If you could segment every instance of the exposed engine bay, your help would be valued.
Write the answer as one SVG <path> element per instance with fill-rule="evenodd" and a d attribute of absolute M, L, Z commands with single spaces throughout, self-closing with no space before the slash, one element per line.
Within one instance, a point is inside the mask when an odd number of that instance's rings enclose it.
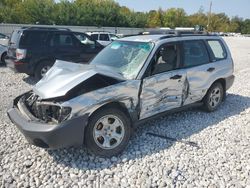
<path fill-rule="evenodd" d="M 66 120 L 70 117 L 71 109 L 70 107 L 64 107 L 60 105 L 60 103 L 45 101 L 41 100 L 37 95 L 32 92 L 30 92 L 23 95 L 18 102 L 17 105 L 21 112 L 27 116 L 31 119 L 38 119 L 38 121 L 41 121 L 47 123 L 57 123 L 55 124 L 62 122 Z"/>
<path fill-rule="evenodd" d="M 64 102 L 89 92 L 93 91 L 113 85 L 122 81 L 113 78 L 98 74 L 96 74 L 80 83 L 68 91 L 65 95 L 51 98 L 44 99 L 34 92 L 34 90 L 27 93 L 20 97 L 16 104 L 20 110 L 27 118 L 31 119 L 36 118 L 35 121 L 41 121 L 45 123 L 49 123 L 58 124 L 70 118 L 72 109 L 70 107 L 66 107 L 61 104 Z"/>

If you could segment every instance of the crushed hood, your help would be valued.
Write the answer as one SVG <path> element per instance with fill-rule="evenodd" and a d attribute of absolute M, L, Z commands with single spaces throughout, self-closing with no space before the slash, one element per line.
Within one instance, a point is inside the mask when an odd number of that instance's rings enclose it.
<path fill-rule="evenodd" d="M 113 70 L 110 69 L 106 67 L 92 65 L 80 64 L 63 61 L 57 60 L 53 66 L 40 81 L 35 85 L 33 89 L 34 93 L 38 95 L 41 99 L 46 99 L 59 97 L 63 96 L 69 91 L 76 86 L 94 76 L 98 74 L 106 76 L 117 79 L 118 80 L 125 80 L 125 78 L 121 75 Z"/>

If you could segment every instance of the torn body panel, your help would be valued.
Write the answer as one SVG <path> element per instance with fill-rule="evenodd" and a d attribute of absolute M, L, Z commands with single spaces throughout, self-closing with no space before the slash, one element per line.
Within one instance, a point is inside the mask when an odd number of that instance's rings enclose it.
<path fill-rule="evenodd" d="M 186 84 L 186 71 L 184 70 L 173 70 L 175 71 L 170 71 L 167 73 L 158 74 L 144 79 L 143 84 L 141 96 L 140 95 L 141 104 L 140 109 L 141 107 L 140 119 L 143 119 L 173 108 L 177 108 L 181 106 L 184 100 L 183 91 L 187 89 Z"/>
<path fill-rule="evenodd" d="M 104 105 L 109 104 L 107 103 L 118 102 L 124 104 L 129 112 L 134 112 L 138 103 L 138 95 L 139 89 L 141 82 L 140 80 L 128 80 L 121 83 L 113 85 L 103 88 L 87 93 L 84 94 L 63 103 L 62 105 L 65 106 L 70 106 L 72 109 L 72 114 L 75 114 L 76 116 L 87 113 L 91 114 L 97 109 Z"/>

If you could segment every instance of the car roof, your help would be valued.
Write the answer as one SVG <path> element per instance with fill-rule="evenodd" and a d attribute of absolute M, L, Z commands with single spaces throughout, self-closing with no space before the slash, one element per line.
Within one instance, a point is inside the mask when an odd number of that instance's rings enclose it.
<path fill-rule="evenodd" d="M 66 28 L 61 28 L 45 27 L 22 27 L 18 29 L 15 30 L 20 31 L 48 31 L 52 32 L 55 31 L 59 31 L 72 32 L 70 29 Z"/>
<path fill-rule="evenodd" d="M 169 38 L 181 38 L 183 37 L 188 38 L 192 38 L 194 39 L 198 37 L 201 38 L 211 38 L 209 37 L 216 38 L 220 38 L 220 37 L 216 35 L 200 34 L 187 34 L 183 35 L 167 34 L 150 34 L 148 35 L 138 35 L 126 37 L 118 39 L 119 41 L 123 41 L 140 42 L 157 42 L 157 41 Z"/>
<path fill-rule="evenodd" d="M 102 31 L 90 31 L 85 33 L 89 34 L 113 34 L 113 33 Z"/>
<path fill-rule="evenodd" d="M 134 35 L 136 36 L 131 36 L 118 39 L 118 40 L 123 41 L 127 41 L 142 42 L 154 42 L 160 39 L 161 39 L 161 37 L 167 36 L 165 35 Z"/>

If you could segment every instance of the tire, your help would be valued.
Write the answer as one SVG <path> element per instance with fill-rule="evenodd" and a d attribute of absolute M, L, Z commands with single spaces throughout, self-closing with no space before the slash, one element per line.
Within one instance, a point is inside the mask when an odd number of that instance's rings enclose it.
<path fill-rule="evenodd" d="M 5 65 L 6 64 L 5 59 L 7 55 L 7 52 L 4 52 L 1 57 L 1 63 Z"/>
<path fill-rule="evenodd" d="M 92 115 L 88 124 L 85 130 L 85 143 L 88 150 L 94 154 L 103 157 L 109 157 L 117 155 L 121 153 L 125 149 L 128 144 L 131 134 L 132 130 L 130 121 L 126 114 L 117 108 L 105 108 L 98 111 Z M 114 126 L 116 123 L 116 129 Z"/>
<path fill-rule="evenodd" d="M 39 63 L 35 70 L 35 74 L 33 75 L 35 75 L 35 79 L 38 81 L 43 77 L 48 70 L 52 67 L 54 63 L 47 61 L 43 61 Z"/>
<path fill-rule="evenodd" d="M 206 95 L 203 100 L 204 108 L 207 112 L 212 112 L 216 110 L 219 106 L 223 100 L 225 92 L 223 87 L 221 83 L 220 82 L 216 82 L 210 87 Z"/>

